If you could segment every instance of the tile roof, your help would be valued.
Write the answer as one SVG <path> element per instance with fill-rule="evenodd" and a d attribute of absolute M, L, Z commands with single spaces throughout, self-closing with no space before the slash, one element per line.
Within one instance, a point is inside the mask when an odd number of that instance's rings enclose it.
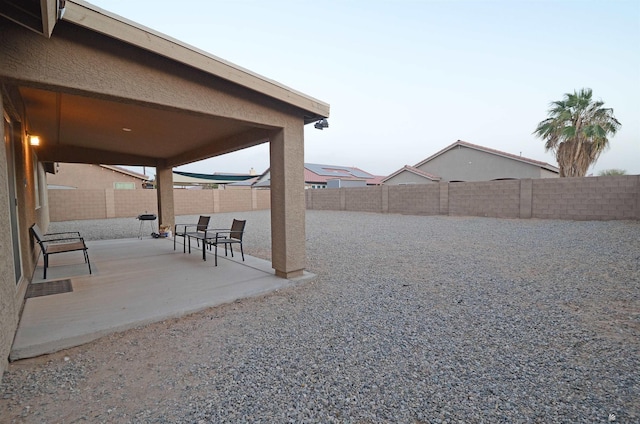
<path fill-rule="evenodd" d="M 381 179 L 381 182 L 384 182 L 392 178 L 405 171 L 409 172 L 428 179 L 434 181 L 440 181 L 441 177 L 428 173 L 409 165 L 405 165 L 404 167 L 396 171 L 388 176 Z"/>
<path fill-rule="evenodd" d="M 470 143 L 458 139 L 457 141 L 415 165 L 416 169 L 417 168 L 448 151 L 458 146 L 461 146 L 474 149 L 519 161 L 544 168 L 553 172 L 559 172 L 558 168 L 548 163 L 524 157 L 501 151 Z"/>

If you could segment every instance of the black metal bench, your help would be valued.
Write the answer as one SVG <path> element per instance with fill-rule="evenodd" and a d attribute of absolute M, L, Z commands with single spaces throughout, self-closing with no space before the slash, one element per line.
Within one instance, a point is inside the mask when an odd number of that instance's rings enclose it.
<path fill-rule="evenodd" d="M 88 253 L 88 249 L 84 241 L 79 232 L 72 232 L 50 233 L 43 235 L 37 224 L 33 224 L 30 229 L 32 234 L 40 246 L 44 260 L 44 273 L 43 278 L 46 279 L 48 264 L 49 266 L 49 255 L 75 251 L 83 251 L 85 263 L 88 263 L 89 273 L 92 274 Z"/>

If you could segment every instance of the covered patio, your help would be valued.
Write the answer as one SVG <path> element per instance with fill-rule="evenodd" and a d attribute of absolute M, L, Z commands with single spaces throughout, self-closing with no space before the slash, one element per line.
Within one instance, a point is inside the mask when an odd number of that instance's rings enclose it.
<path fill-rule="evenodd" d="M 3 118 L 0 134 L 6 145 L 0 155 L 0 175 L 7 184 L 0 186 L 0 221 L 5 229 L 0 236 L 0 375 L 14 339 L 13 359 L 19 357 L 27 338 L 35 333 L 54 339 L 59 332 L 68 332 L 67 337 L 88 340 L 89 335 L 146 322 L 166 307 L 166 317 L 233 299 L 235 295 L 211 293 L 211 279 L 222 284 L 233 284 L 234 290 L 244 290 L 238 282 L 264 278 L 274 287 L 289 284 L 288 280 L 305 275 L 304 125 L 330 117 L 328 104 L 199 49 L 81 0 L 4 0 L 0 4 L 0 102 Z M 55 163 L 149 166 L 156 169 L 157 208 L 147 212 L 157 214 L 158 223 L 172 227 L 175 222 L 173 168 L 255 146 L 268 143 L 271 174 L 271 262 L 256 268 L 248 264 L 238 265 L 244 272 L 214 270 L 194 255 L 184 258 L 165 249 L 155 257 L 153 250 L 137 244 L 163 242 L 135 241 L 102 249 L 102 243 L 92 245 L 90 255 L 96 262 L 96 274 L 72 277 L 75 292 L 28 299 L 22 316 L 22 304 L 33 274 L 41 275 L 37 268 L 39 249 L 33 242 L 29 229 L 35 223 L 46 233 L 50 223 L 46 173 L 55 173 Z M 91 208 L 95 202 L 84 201 L 80 207 Z M 254 293 L 248 287 L 244 295 Z M 186 284 L 195 284 L 179 291 Z"/>
<path fill-rule="evenodd" d="M 43 280 L 42 258 L 40 258 L 31 286 L 44 285 L 63 280 L 71 280 L 72 291 L 27 298 L 10 355 L 11 360 L 33 357 L 86 343 L 108 334 L 187 314 L 240 299 L 263 294 L 313 278 L 313 274 L 304 273 L 302 277 L 289 280 L 275 276 L 269 262 L 246 254 L 244 263 L 237 253 L 235 257 L 220 255 L 217 268 L 212 260 L 203 261 L 200 249 L 186 255 L 180 245 L 174 252 L 172 239 L 129 239 L 88 241 L 93 274 L 89 274 L 87 266 L 78 252 L 60 254 L 51 260 L 47 280 Z"/>

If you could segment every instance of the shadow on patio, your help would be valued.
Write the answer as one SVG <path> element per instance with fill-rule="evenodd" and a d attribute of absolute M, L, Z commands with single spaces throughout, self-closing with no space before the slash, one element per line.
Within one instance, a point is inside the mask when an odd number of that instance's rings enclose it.
<path fill-rule="evenodd" d="M 89 274 L 88 269 L 79 251 L 51 256 L 47 282 L 69 279 L 73 288 L 71 292 L 27 298 L 10 355 L 11 361 L 50 353 L 89 342 L 107 334 L 195 312 L 206 308 L 273 291 L 312 278 L 313 274 L 308 273 L 294 281 L 276 277 L 269 261 L 245 255 L 246 261 L 242 262 L 239 253 L 233 258 L 219 255 L 218 267 L 214 266 L 212 254 L 203 262 L 200 248 L 185 255 L 180 244 L 174 252 L 172 239 L 148 239 L 107 240 L 87 242 L 93 273 Z M 42 284 L 43 262 L 41 256 L 32 284 Z"/>

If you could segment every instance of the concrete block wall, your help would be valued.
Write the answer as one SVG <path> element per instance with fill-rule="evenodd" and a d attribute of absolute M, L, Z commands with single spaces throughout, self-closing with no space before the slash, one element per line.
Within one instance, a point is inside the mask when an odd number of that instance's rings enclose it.
<path fill-rule="evenodd" d="M 252 190 L 256 199 L 255 209 L 260 210 L 270 209 L 271 205 L 271 195 L 270 190 L 265 190 L 262 189 L 258 190 Z"/>
<path fill-rule="evenodd" d="M 105 190 L 48 190 L 48 200 L 50 216 L 50 221 L 82 220 L 87 219 L 103 219 L 107 218 L 106 198 Z"/>
<path fill-rule="evenodd" d="M 419 185 L 406 185 L 388 186 L 388 212 L 393 213 L 418 215 L 422 214 L 429 215 L 438 215 L 440 212 L 440 184 L 421 184 Z"/>
<path fill-rule="evenodd" d="M 108 218 L 123 217 L 136 217 L 142 213 L 158 214 L 156 190 L 105 190 L 105 193 L 113 192 L 113 204 L 107 207 L 113 210 L 113 214 L 107 216 Z"/>
<path fill-rule="evenodd" d="M 375 187 L 344 188 L 339 190 L 344 190 L 345 195 L 345 210 L 351 211 L 372 212 L 376 212 L 383 211 L 383 187 L 379 186 Z"/>
<path fill-rule="evenodd" d="M 124 190 L 79 190 L 48 190 L 48 199 L 51 221 L 58 221 L 134 217 L 144 213 L 158 214 L 156 189 Z M 211 214 L 221 212 L 226 212 L 260 210 L 270 208 L 270 190 L 194 190 L 174 189 L 174 207 L 176 215 L 186 215 Z"/>
<path fill-rule="evenodd" d="M 640 219 L 640 209 L 639 201 L 640 193 L 640 176 L 610 176 L 606 177 L 574 178 L 560 178 L 551 185 L 545 180 L 533 180 L 532 211 L 532 217 L 546 219 L 598 220 L 621 219 Z"/>
<path fill-rule="evenodd" d="M 384 213 L 498 217 L 503 218 L 523 218 L 586 220 L 640 219 L 640 175 L 622 176 L 517 180 L 459 183 L 443 183 L 437 184 L 306 190 L 307 209 L 324 210 L 342 210 Z"/>
<path fill-rule="evenodd" d="M 174 209 L 175 215 L 186 215 L 207 214 L 214 213 L 214 209 L 216 201 L 214 194 L 219 190 L 189 190 L 182 189 L 178 190 L 174 190 Z"/>
<path fill-rule="evenodd" d="M 251 211 L 253 203 L 252 200 L 252 195 L 250 190 L 219 190 L 219 210 L 215 210 L 218 212 L 222 212 Z"/>
<path fill-rule="evenodd" d="M 306 199 L 306 208 L 313 210 L 345 210 L 341 206 L 341 197 L 343 192 L 342 189 L 309 189 L 305 191 Z"/>
<path fill-rule="evenodd" d="M 449 183 L 449 215 L 456 216 L 476 216 L 493 217 L 516 218 L 520 217 L 520 180 L 511 180 L 509 181 L 496 181 L 461 183 Z"/>

